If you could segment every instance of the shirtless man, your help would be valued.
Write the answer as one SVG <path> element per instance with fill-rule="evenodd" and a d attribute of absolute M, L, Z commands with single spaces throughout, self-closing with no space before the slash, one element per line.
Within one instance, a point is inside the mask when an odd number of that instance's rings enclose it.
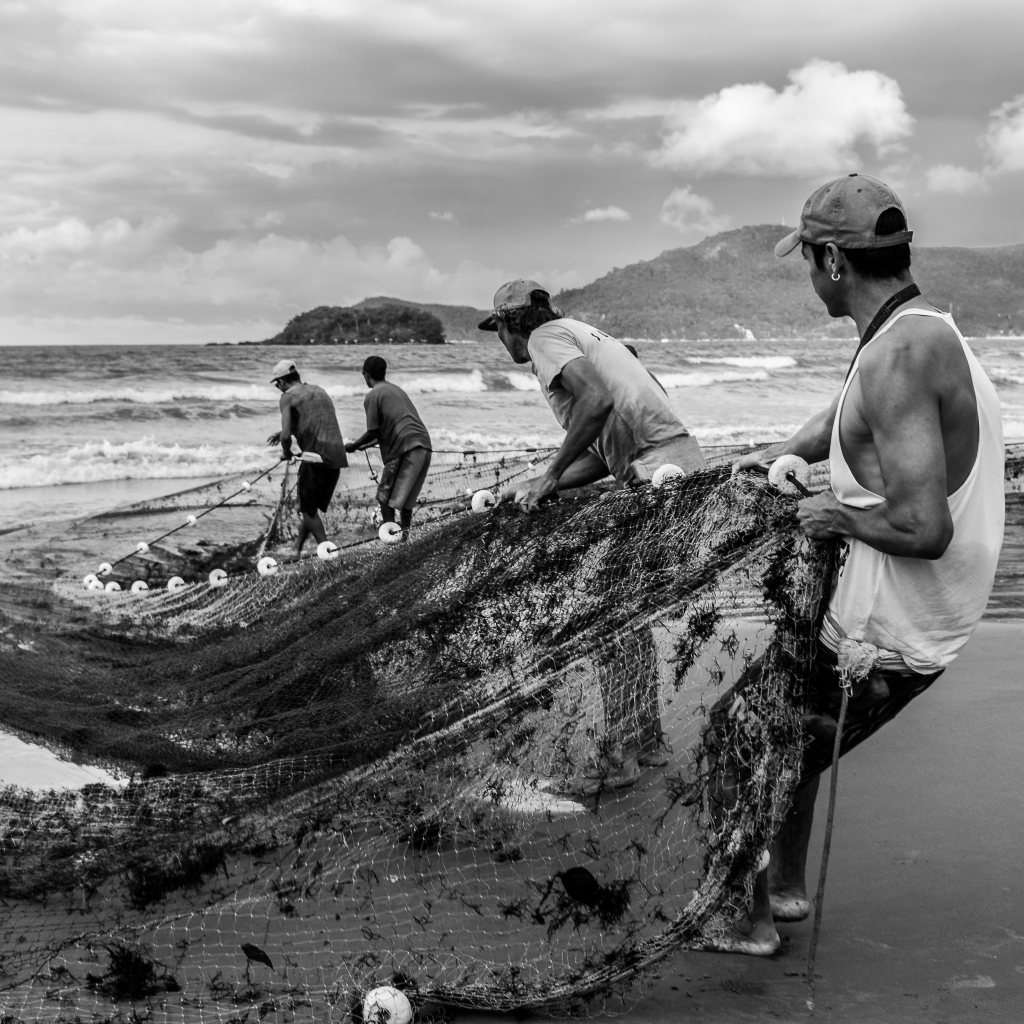
<path fill-rule="evenodd" d="M 281 445 L 284 460 L 292 458 L 292 437 L 297 440 L 304 456 L 298 469 L 297 491 L 301 517 L 295 557 L 299 558 L 306 539 L 311 533 L 318 544 L 326 540 L 326 532 L 319 513 L 327 509 L 340 476 L 340 469 L 348 466 L 347 457 L 333 402 L 328 394 L 320 387 L 302 382 L 293 361 L 284 358 L 275 365 L 271 382 L 281 393 L 280 405 L 282 429 L 268 437 L 268 445 Z"/>
<path fill-rule="evenodd" d="M 1003 534 L 1003 443 L 999 403 L 995 390 L 951 319 L 923 300 L 910 272 L 910 239 L 904 206 L 892 190 L 874 178 L 855 174 L 824 184 L 806 200 L 798 229 L 775 246 L 778 257 L 799 249 L 807 266 L 812 287 L 832 317 L 852 316 L 862 340 L 843 387 L 830 406 L 807 422 L 792 438 L 737 460 L 733 472 L 769 465 L 775 458 L 792 452 L 810 463 L 830 459 L 831 489 L 799 502 L 798 519 L 810 538 L 842 541 L 842 566 L 825 616 L 810 690 L 812 711 L 806 718 L 807 737 L 801 783 L 773 848 L 770 866 L 757 877 L 750 914 L 712 948 L 768 956 L 780 947 L 774 920 L 799 921 L 810 913 L 804 874 L 814 804 L 820 773 L 831 764 L 842 671 L 853 687 L 841 747 L 843 754 L 878 729 L 929 686 L 955 658 L 979 621 L 991 590 Z M 718 703 L 727 707 L 744 680 Z"/>

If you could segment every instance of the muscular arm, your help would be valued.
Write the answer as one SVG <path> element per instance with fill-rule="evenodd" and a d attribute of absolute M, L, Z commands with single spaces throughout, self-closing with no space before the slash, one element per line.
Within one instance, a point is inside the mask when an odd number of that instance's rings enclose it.
<path fill-rule="evenodd" d="M 562 387 L 573 396 L 572 417 L 565 439 L 543 475 L 520 486 L 517 492 L 517 501 L 521 495 L 527 509 L 533 509 L 542 498 L 562 487 L 581 486 L 607 475 L 608 470 L 600 460 L 587 451 L 600 434 L 613 408 L 612 396 L 591 363 L 586 358 L 576 358 L 565 364 L 559 375 Z M 602 467 L 604 472 L 597 475 Z"/>
<path fill-rule="evenodd" d="M 368 429 L 359 438 L 345 445 L 346 451 L 350 453 L 361 449 L 370 447 L 377 443 L 379 436 L 379 428 Z"/>
<path fill-rule="evenodd" d="M 795 454 L 809 463 L 818 462 L 828 458 L 831 440 L 831 434 L 839 400 L 838 392 L 829 407 L 816 414 L 809 420 L 788 440 L 774 444 L 764 449 L 747 454 L 733 464 L 733 473 L 754 467 L 770 465 L 774 460 L 785 454 Z"/>
<path fill-rule="evenodd" d="M 861 398 L 857 410 L 870 431 L 884 485 L 885 501 L 867 511 L 840 504 L 829 491 L 801 503 L 799 515 L 805 531 L 812 537 L 852 536 L 887 554 L 936 560 L 944 553 L 954 533 L 947 497 L 946 461 L 940 418 L 940 398 L 932 352 L 924 345 L 913 344 L 913 337 L 893 337 L 890 343 L 860 358 Z"/>

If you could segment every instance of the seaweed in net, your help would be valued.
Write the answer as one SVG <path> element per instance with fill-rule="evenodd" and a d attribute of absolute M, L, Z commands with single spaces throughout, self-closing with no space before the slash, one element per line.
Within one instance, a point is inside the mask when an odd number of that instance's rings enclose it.
<path fill-rule="evenodd" d="M 32 978 L 61 971 L 61 1011 L 100 1020 L 111 1008 L 79 981 L 102 947 L 147 948 L 160 963 L 174 962 L 182 1005 L 161 1004 L 167 1018 L 222 1014 L 251 996 L 237 949 L 250 941 L 285 967 L 263 984 L 259 998 L 287 1002 L 299 1018 L 345 1017 L 366 990 L 402 974 L 413 1002 L 580 1013 L 622 993 L 670 951 L 693 944 L 746 899 L 754 872 L 798 779 L 803 693 L 835 549 L 800 537 L 791 500 L 770 492 L 763 481 L 712 471 L 685 480 L 554 504 L 529 517 L 502 506 L 485 516 L 457 515 L 427 526 L 408 545 L 357 547 L 344 560 L 300 566 L 286 573 L 111 605 L 82 624 L 39 635 L 31 652 L 0 652 L 0 718 L 84 754 L 139 768 L 128 785 L 46 794 L 0 792 L 4 942 L 0 942 L 0 1009 L 22 1018 L 47 1017 L 48 1007 Z M 722 700 L 744 672 L 743 702 Z"/>

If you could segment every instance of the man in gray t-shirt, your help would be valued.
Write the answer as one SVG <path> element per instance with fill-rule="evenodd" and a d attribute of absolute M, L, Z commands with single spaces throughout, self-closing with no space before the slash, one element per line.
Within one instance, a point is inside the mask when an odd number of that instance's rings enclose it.
<path fill-rule="evenodd" d="M 369 391 L 364 400 L 367 429 L 361 437 L 345 446 L 349 453 L 378 443 L 384 467 L 377 496 L 385 522 L 395 522 L 395 512 L 399 511 L 404 540 L 408 537 L 413 507 L 425 481 L 431 460 L 431 440 L 424 424 L 411 400 L 403 389 L 386 380 L 387 362 L 381 356 L 370 356 L 364 362 L 362 372 Z"/>
<path fill-rule="evenodd" d="M 688 473 L 707 467 L 698 445 L 675 413 L 664 390 L 623 344 L 591 325 L 563 316 L 551 307 L 549 294 L 533 280 L 516 280 L 503 285 L 494 296 L 494 312 L 478 326 L 496 332 L 515 363 L 529 364 L 553 413 L 566 432 L 565 440 L 542 476 L 520 484 L 515 493 L 516 501 L 529 512 L 538 502 L 558 489 L 581 486 L 611 474 L 622 486 L 636 479 L 648 479 L 659 465 L 673 463 Z"/>

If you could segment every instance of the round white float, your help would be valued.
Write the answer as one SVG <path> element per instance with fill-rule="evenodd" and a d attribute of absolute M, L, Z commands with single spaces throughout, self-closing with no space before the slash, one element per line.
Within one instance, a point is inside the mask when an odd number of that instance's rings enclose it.
<path fill-rule="evenodd" d="M 363 1003 L 362 1016 L 364 1024 L 410 1024 L 413 1018 L 413 1009 L 407 997 L 399 990 L 391 986 L 380 986 L 368 992 Z"/>
<path fill-rule="evenodd" d="M 780 457 L 774 461 L 769 469 L 768 475 L 769 483 L 781 492 L 788 495 L 802 497 L 802 493 L 786 476 L 791 473 L 805 488 L 808 484 L 810 476 L 808 464 L 804 459 L 796 455 L 788 454 Z"/>
<path fill-rule="evenodd" d="M 111 564 L 107 562 L 102 562 L 97 569 L 97 576 L 107 576 L 112 572 L 112 568 Z"/>
<path fill-rule="evenodd" d="M 150 550 L 148 543 L 143 541 L 138 543 L 136 549 L 138 553 L 146 553 Z"/>
<path fill-rule="evenodd" d="M 104 589 L 109 592 L 121 591 L 121 585 L 117 582 L 112 580 L 112 581 L 107 582 Z"/>
<path fill-rule="evenodd" d="M 494 495 L 490 490 L 484 489 L 476 492 L 473 496 L 471 504 L 471 508 L 474 513 L 481 514 L 487 511 L 497 503 Z"/>
<path fill-rule="evenodd" d="M 175 576 L 168 580 L 167 585 L 167 590 L 172 593 L 184 588 L 186 585 L 185 581 L 179 576 Z"/>
<path fill-rule="evenodd" d="M 248 491 L 251 490 L 251 483 L 247 481 L 243 481 L 241 486 L 244 491 Z"/>
<path fill-rule="evenodd" d="M 337 546 L 333 541 L 327 540 L 318 544 L 317 549 L 317 555 L 320 560 L 335 560 L 339 555 L 339 550 Z"/>
<path fill-rule="evenodd" d="M 95 579 L 86 585 L 86 590 L 104 590 L 104 584 L 99 579 Z"/>
<path fill-rule="evenodd" d="M 667 481 L 674 478 L 684 476 L 684 471 L 676 465 L 672 464 L 664 464 L 656 469 L 653 474 L 651 480 L 652 487 L 658 488 Z"/>
<path fill-rule="evenodd" d="M 392 522 L 384 522 L 381 526 L 378 532 L 379 539 L 385 543 L 394 543 L 400 541 L 401 537 L 401 528 L 399 524 Z"/>
<path fill-rule="evenodd" d="M 149 589 L 148 584 L 143 580 L 135 580 L 130 588 L 132 593 L 140 593 Z"/>
<path fill-rule="evenodd" d="M 97 581 L 98 583 L 98 577 L 93 573 L 89 573 L 83 577 L 82 584 L 87 590 L 92 582 Z"/>
<path fill-rule="evenodd" d="M 225 586 L 228 580 L 227 573 L 222 568 L 218 568 L 211 571 L 208 578 L 209 584 L 211 588 L 217 588 Z"/>
<path fill-rule="evenodd" d="M 257 569 L 260 575 L 267 576 L 273 575 L 277 573 L 279 569 L 278 564 L 275 559 L 269 556 L 264 556 L 257 564 Z"/>
<path fill-rule="evenodd" d="M 186 521 L 187 525 L 192 527 L 196 526 L 197 522 L 197 517 L 191 514 L 187 516 Z"/>
<path fill-rule="evenodd" d="M 759 873 L 765 870 L 769 865 L 771 860 L 770 851 L 765 848 L 760 855 L 757 866 L 757 872 Z"/>

